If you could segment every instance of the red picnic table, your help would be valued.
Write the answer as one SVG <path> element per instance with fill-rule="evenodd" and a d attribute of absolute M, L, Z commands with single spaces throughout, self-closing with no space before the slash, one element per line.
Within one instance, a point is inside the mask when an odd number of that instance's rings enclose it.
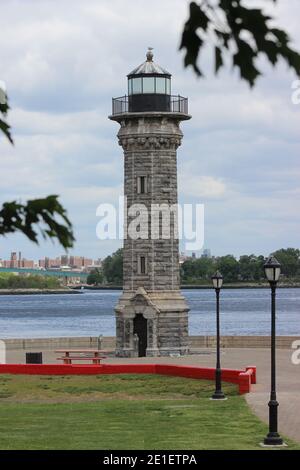
<path fill-rule="evenodd" d="M 58 356 L 57 360 L 63 360 L 63 364 L 72 364 L 72 361 L 92 361 L 93 364 L 100 364 L 102 359 L 106 359 L 105 353 L 110 351 L 95 349 L 86 349 L 88 348 L 83 349 L 77 348 L 79 349 L 64 348 L 66 349 L 59 349 L 55 350 L 56 353 L 60 353 L 63 355 L 59 357 Z"/>

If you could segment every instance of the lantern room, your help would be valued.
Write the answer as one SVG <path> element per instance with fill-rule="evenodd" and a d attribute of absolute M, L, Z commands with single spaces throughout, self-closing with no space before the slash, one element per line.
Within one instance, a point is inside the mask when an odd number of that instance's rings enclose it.
<path fill-rule="evenodd" d="M 153 61 L 153 55 L 152 48 L 148 48 L 148 51 L 146 55 L 146 61 L 134 69 L 128 76 L 128 96 L 129 112 L 165 111 L 170 111 L 171 81 L 171 74 Z"/>
<path fill-rule="evenodd" d="M 178 95 L 172 96 L 171 91 L 171 75 L 169 72 L 153 61 L 153 49 L 149 47 L 146 56 L 146 61 L 144 62 L 127 75 L 128 81 L 128 94 L 122 97 L 113 98 L 113 107 L 112 116 L 128 113 L 139 113 L 160 112 L 188 114 L 188 99 Z"/>

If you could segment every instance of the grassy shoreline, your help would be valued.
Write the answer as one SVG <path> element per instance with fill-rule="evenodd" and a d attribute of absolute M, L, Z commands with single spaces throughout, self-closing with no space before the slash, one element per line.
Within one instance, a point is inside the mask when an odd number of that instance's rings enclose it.
<path fill-rule="evenodd" d="M 39 289 L 33 288 L 21 288 L 19 289 L 0 289 L 0 295 L 31 295 L 52 294 L 78 294 L 81 292 L 79 291 L 68 288 L 58 288 L 54 289 L 44 288 Z"/>

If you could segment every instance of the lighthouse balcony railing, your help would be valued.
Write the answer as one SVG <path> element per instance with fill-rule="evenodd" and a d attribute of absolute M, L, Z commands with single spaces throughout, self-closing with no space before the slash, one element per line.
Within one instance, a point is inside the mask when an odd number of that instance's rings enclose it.
<path fill-rule="evenodd" d="M 147 111 L 179 113 L 188 114 L 188 99 L 179 95 L 150 95 L 134 95 L 118 97 L 112 99 L 112 115 L 118 115 L 133 112 L 147 112 Z M 156 100 L 158 96 L 160 99 Z"/>

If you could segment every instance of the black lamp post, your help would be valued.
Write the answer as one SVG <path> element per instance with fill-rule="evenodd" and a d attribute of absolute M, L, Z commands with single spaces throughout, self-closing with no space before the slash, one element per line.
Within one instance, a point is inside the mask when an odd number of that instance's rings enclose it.
<path fill-rule="evenodd" d="M 216 361 L 215 384 L 215 391 L 211 398 L 215 400 L 225 399 L 225 395 L 222 391 L 221 380 L 221 376 L 220 353 L 220 311 L 219 307 L 220 301 L 219 303 L 220 291 L 222 286 L 223 280 L 223 276 L 218 270 L 212 277 L 213 286 L 215 290 L 216 294 L 216 316 L 217 338 L 217 356 Z"/>
<path fill-rule="evenodd" d="M 270 400 L 268 404 L 269 408 L 269 432 L 264 440 L 264 445 L 268 445 L 272 446 L 279 445 L 283 445 L 283 441 L 278 432 L 278 408 L 279 404 L 276 397 L 276 303 L 276 288 L 279 278 L 281 265 L 274 256 L 271 256 L 264 265 L 265 275 L 270 284 L 271 290 L 271 385 Z"/>

